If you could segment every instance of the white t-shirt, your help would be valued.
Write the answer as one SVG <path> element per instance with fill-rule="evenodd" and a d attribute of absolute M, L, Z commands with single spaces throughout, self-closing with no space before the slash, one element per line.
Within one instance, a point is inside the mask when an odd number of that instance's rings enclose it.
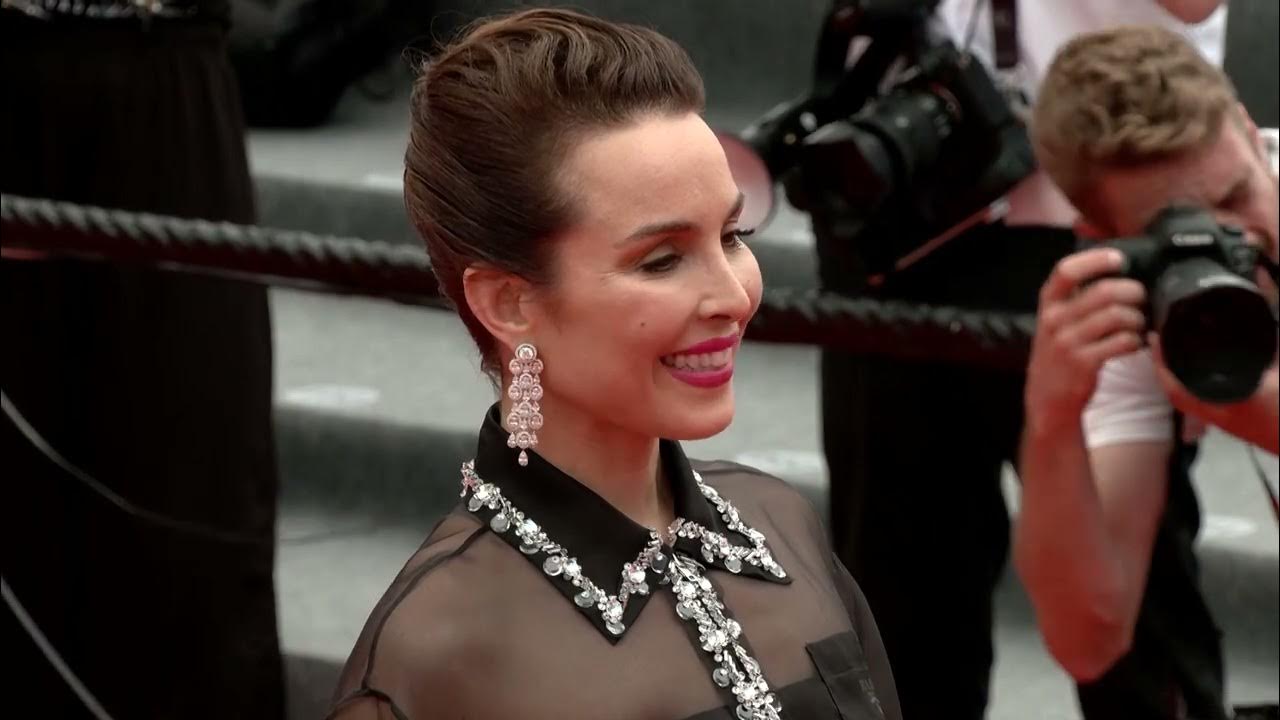
<path fill-rule="evenodd" d="M 1191 25 L 1179 21 L 1153 0 L 1015 0 L 1018 20 L 1019 67 L 1015 75 L 1032 103 L 1044 75 L 1059 49 L 1072 38 L 1080 34 L 1126 25 L 1160 25 L 1184 34 L 1214 64 L 1221 66 L 1225 49 L 1227 6 L 1226 1 L 1201 24 Z M 1077 214 L 1042 172 L 1036 172 L 1009 193 L 1010 211 L 1006 221 L 1012 225 L 1045 225 L 1070 226 Z M 973 12 L 978 13 L 970 50 L 989 67 L 993 67 L 993 35 L 990 0 L 943 0 L 939 6 L 936 21 L 959 48 L 963 47 Z"/>
<path fill-rule="evenodd" d="M 1130 25 L 1158 25 L 1179 32 L 1196 46 L 1208 60 L 1218 66 L 1222 64 L 1225 47 L 1227 5 L 1225 1 L 1202 23 L 1191 25 L 1181 22 L 1153 0 L 1015 0 L 1018 19 L 1019 57 L 1027 84 L 1026 90 L 1032 101 L 1048 68 L 1059 49 L 1075 36 L 1108 28 Z M 970 50 L 989 67 L 993 66 L 993 47 L 990 0 L 943 0 L 938 7 L 937 16 L 957 46 L 963 46 L 970 19 L 977 5 L 978 18 Z"/>
<path fill-rule="evenodd" d="M 1151 353 L 1145 349 L 1107 361 L 1099 373 L 1096 389 L 1081 419 L 1086 445 L 1089 449 L 1123 443 L 1149 441 L 1169 441 L 1174 439 L 1174 409 L 1158 379 Z M 1204 434 L 1205 426 L 1193 417 L 1185 417 L 1182 436 L 1187 442 L 1198 439 Z"/>

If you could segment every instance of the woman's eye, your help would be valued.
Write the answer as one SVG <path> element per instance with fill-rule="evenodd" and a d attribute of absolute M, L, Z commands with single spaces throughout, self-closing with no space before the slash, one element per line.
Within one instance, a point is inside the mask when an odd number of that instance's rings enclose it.
<path fill-rule="evenodd" d="M 734 248 L 744 245 L 744 239 L 754 233 L 755 229 L 737 229 L 729 232 L 722 236 L 722 242 L 725 247 Z"/>
<path fill-rule="evenodd" d="M 659 274 L 672 271 L 682 262 L 683 256 L 677 252 L 670 252 L 638 265 L 641 271 L 650 274 Z M 722 246 L 730 250 L 745 246 L 743 239 L 752 234 L 754 230 L 747 229 L 743 230 L 732 230 L 721 236 Z"/>
<path fill-rule="evenodd" d="M 640 267 L 641 271 L 651 274 L 658 274 L 667 272 L 673 269 L 679 264 L 681 257 L 674 252 L 644 263 Z"/>

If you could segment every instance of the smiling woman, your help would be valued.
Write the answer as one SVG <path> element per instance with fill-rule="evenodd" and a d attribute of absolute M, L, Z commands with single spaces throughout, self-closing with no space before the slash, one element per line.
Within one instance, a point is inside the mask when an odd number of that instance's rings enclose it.
<path fill-rule="evenodd" d="M 486 369 L 505 392 L 482 420 L 475 459 L 461 468 L 462 502 L 432 532 L 375 608 L 344 670 L 331 718 L 399 718 L 899 718 L 896 693 L 875 624 L 857 586 L 831 554 L 818 517 L 802 496 L 780 481 L 744 466 L 688 461 L 677 442 L 718 434 L 733 420 L 733 366 L 743 330 L 760 302 L 762 277 L 739 221 L 743 203 L 720 144 L 702 118 L 703 84 L 682 49 L 653 31 L 562 11 L 534 10 L 476 24 L 426 66 L 415 90 L 405 174 L 405 203 L 428 248 L 441 285 L 476 341 Z"/>

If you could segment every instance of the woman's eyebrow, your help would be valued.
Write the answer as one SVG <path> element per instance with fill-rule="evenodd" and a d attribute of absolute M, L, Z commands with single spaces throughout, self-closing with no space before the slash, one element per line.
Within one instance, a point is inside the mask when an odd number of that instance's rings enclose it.
<path fill-rule="evenodd" d="M 675 234 L 695 230 L 698 224 L 687 220 L 668 220 L 644 225 L 634 231 L 621 240 L 617 245 L 624 245 L 642 239 L 659 235 Z M 725 223 L 741 212 L 746 196 L 740 191 L 725 218 Z"/>

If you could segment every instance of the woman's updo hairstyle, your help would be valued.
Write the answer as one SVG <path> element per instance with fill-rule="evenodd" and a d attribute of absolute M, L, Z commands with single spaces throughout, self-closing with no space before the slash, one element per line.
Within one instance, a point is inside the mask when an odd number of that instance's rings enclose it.
<path fill-rule="evenodd" d="M 405 159 L 404 194 L 409 217 L 425 242 L 442 291 L 451 300 L 480 350 L 484 368 L 495 375 L 500 364 L 495 341 L 469 308 L 463 293 L 463 270 L 475 264 L 510 272 L 536 284 L 550 284 L 550 240 L 574 220 L 574 204 L 556 181 L 558 169 L 576 141 L 590 133 L 624 126 L 649 114 L 675 115 L 703 111 L 704 90 L 701 78 L 683 48 L 651 29 L 606 21 L 567 10 L 535 9 L 474 23 L 423 65 L 412 94 L 410 139 Z"/>

